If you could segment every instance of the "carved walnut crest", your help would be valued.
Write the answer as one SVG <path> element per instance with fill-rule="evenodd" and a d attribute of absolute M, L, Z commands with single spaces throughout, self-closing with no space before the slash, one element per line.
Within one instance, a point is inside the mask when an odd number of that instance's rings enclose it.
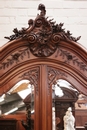
<path fill-rule="evenodd" d="M 56 50 L 58 46 L 58 44 L 60 41 L 61 40 L 71 40 L 76 42 L 76 41 L 80 39 L 80 37 L 74 38 L 76 37 L 73 37 L 71 33 L 70 32 L 70 31 L 65 32 L 65 29 L 61 28 L 63 27 L 63 23 L 57 24 L 53 21 L 53 19 L 48 20 L 48 17 L 45 17 L 46 13 L 45 6 L 43 4 L 39 4 L 38 9 L 39 10 L 41 11 L 40 14 L 38 14 L 35 20 L 30 19 L 28 22 L 29 26 L 28 28 L 23 28 L 20 30 L 19 31 L 16 27 L 13 31 L 15 33 L 9 37 L 4 37 L 6 38 L 10 40 L 10 41 L 15 39 L 22 38 L 27 40 L 28 42 L 28 46 L 33 55 L 37 56 L 38 57 L 47 57 L 53 54 Z"/>

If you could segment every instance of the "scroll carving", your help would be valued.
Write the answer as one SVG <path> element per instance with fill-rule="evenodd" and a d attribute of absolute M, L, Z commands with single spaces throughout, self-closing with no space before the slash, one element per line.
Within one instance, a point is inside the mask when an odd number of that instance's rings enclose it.
<path fill-rule="evenodd" d="M 11 41 L 15 39 L 22 38 L 22 39 L 26 39 L 28 42 L 27 46 L 28 46 L 32 54 L 38 57 L 47 57 L 51 55 L 55 52 L 58 47 L 58 43 L 62 40 L 68 41 L 66 40 L 75 41 L 75 42 L 78 41 L 80 38 L 80 36 L 76 38 L 72 36 L 72 35 L 69 30 L 65 32 L 65 29 L 63 27 L 64 24 L 63 23 L 55 24 L 57 23 L 53 21 L 53 19 L 48 20 L 48 17 L 45 17 L 46 13 L 46 10 L 44 5 L 43 4 L 39 4 L 38 9 L 39 10 L 41 11 L 39 15 L 38 13 L 37 16 L 35 20 L 30 19 L 28 22 L 29 27 L 27 28 L 23 28 L 20 30 L 19 31 L 16 27 L 13 31 L 15 33 L 9 37 L 4 37 L 10 40 Z"/>
<path fill-rule="evenodd" d="M 54 83 L 55 85 L 56 83 L 56 82 L 60 76 L 65 77 L 67 77 L 67 75 L 63 72 L 57 69 L 56 69 L 49 67 L 47 68 L 48 72 L 48 91 L 50 94 L 50 89 Z"/>
<path fill-rule="evenodd" d="M 38 93 L 38 84 L 39 80 L 38 82 L 39 76 L 39 68 L 38 67 L 34 69 L 24 73 L 23 75 L 18 78 L 28 79 L 29 80 L 31 85 L 34 85 L 36 93 L 37 95 Z"/>

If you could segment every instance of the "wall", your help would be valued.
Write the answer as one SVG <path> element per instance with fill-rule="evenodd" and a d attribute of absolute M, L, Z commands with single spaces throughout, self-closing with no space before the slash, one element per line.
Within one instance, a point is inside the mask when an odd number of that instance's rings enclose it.
<path fill-rule="evenodd" d="M 49 16 L 49 18 L 54 18 L 54 22 L 55 21 L 59 24 L 60 22 L 64 23 L 64 27 L 66 30 L 70 30 L 74 37 L 82 36 L 81 37 L 81 39 L 79 41 L 83 46 L 87 48 L 87 43 L 86 45 L 87 37 L 87 1 L 85 0 L 74 0 L 76 1 L 70 0 L 46 0 L 31 0 L 33 1 L 27 0 L 0 0 L 0 47 L 1 47 L 6 43 L 9 41 L 6 39 L 4 39 L 4 36 L 9 36 L 13 34 L 12 30 L 17 27 L 19 29 L 21 29 L 23 27 L 28 27 L 28 25 L 27 23 L 30 18 L 34 19 L 36 16 L 38 12 L 37 9 L 39 4 L 41 3 L 45 4 L 47 11 L 46 17 L 47 16 Z"/>

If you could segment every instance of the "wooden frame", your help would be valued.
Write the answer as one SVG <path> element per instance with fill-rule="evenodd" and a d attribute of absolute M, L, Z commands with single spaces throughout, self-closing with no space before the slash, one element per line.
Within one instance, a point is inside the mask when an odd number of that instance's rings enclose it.
<path fill-rule="evenodd" d="M 0 56 L 1 63 L 0 66 L 0 95 L 7 92 L 12 87 L 18 82 L 24 79 L 29 79 L 31 84 L 34 84 L 35 88 L 35 130 L 51 130 L 52 128 L 51 123 L 52 125 L 52 101 L 51 86 L 59 79 L 64 79 L 66 80 L 74 86 L 79 92 L 84 94 L 87 95 L 87 50 L 80 45 L 80 44 L 76 42 L 78 41 L 80 37 L 76 38 L 71 35 L 70 31 L 65 32 L 63 28 L 63 24 L 62 23 L 58 24 L 55 24 L 55 23 L 52 19 L 48 20 L 45 15 L 46 15 L 46 10 L 44 4 L 39 4 L 38 9 L 42 11 L 38 14 L 35 20 L 30 19 L 28 23 L 30 27 L 26 28 L 22 28 L 21 30 L 14 29 L 14 35 L 9 36 L 11 37 L 7 37 L 5 38 L 9 39 L 9 42 L 3 46 L 0 50 L 1 51 Z"/>

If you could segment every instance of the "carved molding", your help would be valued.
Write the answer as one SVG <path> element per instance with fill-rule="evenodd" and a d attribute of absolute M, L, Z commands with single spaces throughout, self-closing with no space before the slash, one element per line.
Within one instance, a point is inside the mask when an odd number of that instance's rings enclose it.
<path fill-rule="evenodd" d="M 7 67 L 8 68 L 15 63 L 18 64 L 22 59 L 23 61 L 26 55 L 27 55 L 28 58 L 30 58 L 30 53 L 29 48 L 24 48 L 26 49 L 18 50 L 20 51 L 16 52 L 15 53 L 10 55 L 9 58 L 5 59 L 7 60 L 5 61 L 4 62 L 0 64 L 0 70 L 4 69 L 4 71 Z"/>
<path fill-rule="evenodd" d="M 73 41 L 77 42 L 80 38 L 80 36 L 76 38 L 72 36 L 72 35 L 69 30 L 65 31 L 65 29 L 63 27 L 64 24 L 63 23 L 55 24 L 57 23 L 52 20 L 54 19 L 49 19 L 48 21 L 48 17 L 45 17 L 46 13 L 46 10 L 44 5 L 43 4 L 39 4 L 38 9 L 39 10 L 41 11 L 39 15 L 38 13 L 37 16 L 35 20 L 30 19 L 28 22 L 29 26 L 28 28 L 23 28 L 20 30 L 19 31 L 16 27 L 13 31 L 15 33 L 9 37 L 4 37 L 10 40 L 11 41 L 15 39 L 20 39 L 18 38 L 26 39 L 28 42 L 28 46 L 32 54 L 38 57 L 47 57 L 53 54 L 58 47 L 58 43 L 62 40 L 69 41 Z"/>
<path fill-rule="evenodd" d="M 58 47 L 57 52 L 55 56 L 57 58 L 59 56 L 61 56 L 64 61 L 64 63 L 70 64 L 71 63 L 75 66 L 79 67 L 81 69 L 79 70 L 86 71 L 87 71 L 87 66 L 84 62 L 83 64 L 83 61 L 80 61 L 78 57 L 73 54 L 70 54 L 72 53 L 66 50 L 64 50 L 60 48 L 59 49 Z"/>
<path fill-rule="evenodd" d="M 39 90 L 38 87 L 39 83 L 38 85 L 39 81 L 38 82 L 39 78 L 39 67 L 35 68 L 29 71 L 22 74 L 19 78 L 27 79 L 31 82 L 29 83 L 35 87 L 35 91 L 37 95 Z"/>
<path fill-rule="evenodd" d="M 54 83 L 55 85 L 56 83 L 56 82 L 59 78 L 61 76 L 63 77 L 61 78 L 66 77 L 67 77 L 66 73 L 63 72 L 57 69 L 51 67 L 47 67 L 48 73 L 48 91 L 50 95 L 50 89 Z"/>
<path fill-rule="evenodd" d="M 75 66 L 77 66 L 81 69 L 79 70 L 86 71 L 87 71 L 87 65 L 81 61 L 79 61 L 78 57 L 70 53 L 69 51 L 61 49 L 62 48 L 57 48 L 57 53 L 56 51 L 55 58 L 58 58 L 56 57 L 61 56 L 64 61 L 64 63 L 70 64 L 72 61 L 72 64 Z M 11 54 L 10 58 L 7 58 L 7 60 L 5 62 L 1 63 L 0 68 L 0 70 L 8 68 L 15 63 L 18 64 L 20 60 L 24 60 L 25 56 L 27 55 L 28 58 L 30 58 L 30 51 L 28 47 L 27 48 L 20 50 L 17 52 L 13 54 Z"/>

